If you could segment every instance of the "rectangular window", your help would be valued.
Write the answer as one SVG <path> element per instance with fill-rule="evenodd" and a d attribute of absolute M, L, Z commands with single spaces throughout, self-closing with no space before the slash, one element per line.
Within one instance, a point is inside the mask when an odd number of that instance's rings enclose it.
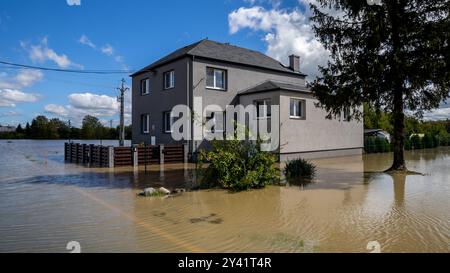
<path fill-rule="evenodd" d="M 171 116 L 171 112 L 169 111 L 163 113 L 163 124 L 164 132 L 167 133 L 171 133 L 172 131 L 172 126 L 175 120 L 175 118 Z"/>
<path fill-rule="evenodd" d="M 211 112 L 206 114 L 206 122 L 205 124 L 210 122 L 211 120 L 213 125 L 210 131 L 209 130 L 206 132 L 213 133 L 225 133 L 225 126 L 226 128 L 225 120 L 226 122 L 225 116 L 226 112 Z"/>
<path fill-rule="evenodd" d="M 141 129 L 142 133 L 147 134 L 150 132 L 150 115 L 148 114 L 145 114 L 141 115 Z"/>
<path fill-rule="evenodd" d="M 150 93 L 150 81 L 148 78 L 146 79 L 141 80 L 141 93 L 142 95 L 146 95 Z"/>
<path fill-rule="evenodd" d="M 267 99 L 263 99 L 265 100 L 259 100 L 255 101 L 255 103 L 257 114 L 257 118 L 267 118 L 271 117 L 271 100 Z"/>
<path fill-rule="evenodd" d="M 164 89 L 171 89 L 175 87 L 175 72 L 173 69 L 172 71 L 166 72 L 165 72 L 163 76 L 164 82 Z"/>
<path fill-rule="evenodd" d="M 301 118 L 305 118 L 305 104 L 306 104 L 304 100 L 296 99 L 290 99 L 290 117 L 299 119 Z"/>
<path fill-rule="evenodd" d="M 226 71 L 221 69 L 211 68 L 208 67 L 207 70 L 206 84 L 207 88 L 221 90 L 225 90 L 226 88 Z"/>

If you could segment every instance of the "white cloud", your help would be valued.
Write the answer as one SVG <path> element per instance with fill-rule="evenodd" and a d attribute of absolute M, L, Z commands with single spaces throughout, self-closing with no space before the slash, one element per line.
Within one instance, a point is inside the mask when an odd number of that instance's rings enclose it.
<path fill-rule="evenodd" d="M 244 0 L 244 1 L 252 6 L 256 4 L 262 4 L 267 3 L 273 6 L 274 7 L 279 7 L 281 5 L 282 1 L 283 0 Z"/>
<path fill-rule="evenodd" d="M 111 45 L 107 44 L 101 48 L 102 53 L 106 54 L 106 55 L 110 56 L 114 55 L 114 49 Z"/>
<path fill-rule="evenodd" d="M 84 45 L 86 45 L 94 49 L 96 48 L 96 46 L 86 35 L 82 35 L 79 40 L 80 43 Z"/>
<path fill-rule="evenodd" d="M 60 117 L 69 118 L 77 124 L 80 124 L 85 115 L 91 115 L 100 118 L 111 118 L 119 114 L 119 103 L 115 97 L 104 95 L 99 95 L 88 92 L 84 93 L 75 93 L 68 96 L 69 101 L 69 105 L 58 105 L 52 104 L 46 105 L 44 109 L 47 113 L 55 115 Z M 130 92 L 127 92 L 125 98 L 125 115 L 127 123 L 130 123 L 131 109 L 131 96 Z"/>
<path fill-rule="evenodd" d="M 37 70 L 33 70 L 23 69 L 25 70 L 21 70 L 14 76 L 13 76 L 7 73 L 0 73 L 0 88 L 3 89 L 19 89 L 33 85 L 34 83 L 42 80 L 44 75 L 41 71 Z"/>
<path fill-rule="evenodd" d="M 77 93 L 69 95 L 69 101 L 71 105 L 77 108 L 84 109 L 93 109 L 97 110 L 101 109 L 108 110 L 112 110 L 114 111 L 118 109 L 118 104 L 117 99 L 106 95 L 98 95 L 90 93 Z"/>
<path fill-rule="evenodd" d="M 10 111 L 6 112 L 1 112 L 0 114 L 0 118 L 9 117 L 13 117 L 20 116 L 21 114 L 21 113 L 14 111 Z"/>
<path fill-rule="evenodd" d="M 66 0 L 66 3 L 70 6 L 81 6 L 81 0 Z"/>
<path fill-rule="evenodd" d="M 445 120 L 450 119 L 450 108 L 438 108 L 440 109 L 435 109 L 431 111 L 424 113 L 423 117 L 425 121 L 426 120 Z"/>
<path fill-rule="evenodd" d="M 0 89 L 0 107 L 15 107 L 17 103 L 29 103 L 38 101 L 40 99 L 40 95 L 36 94 L 21 92 L 23 91 L 12 89 Z"/>
<path fill-rule="evenodd" d="M 50 104 L 44 107 L 45 112 L 57 115 L 57 116 L 66 117 L 69 115 L 69 110 L 65 107 L 60 105 Z"/>
<path fill-rule="evenodd" d="M 20 90 L 23 88 L 31 86 L 35 83 L 43 79 L 43 73 L 38 70 L 29 70 L 25 69 L 20 71 L 15 75 L 11 75 L 7 73 L 0 73 L 0 107 L 15 107 L 17 103 L 26 103 L 35 102 L 40 99 L 41 96 L 38 94 L 26 93 Z"/>
<path fill-rule="evenodd" d="M 252 31 L 261 31 L 264 35 L 263 40 L 267 45 L 266 54 L 274 58 L 287 65 L 289 55 L 294 54 L 301 56 L 301 71 L 309 75 L 309 80 L 318 75 L 317 65 L 325 65 L 329 57 L 329 53 L 324 49 L 320 42 L 316 39 L 312 29 L 312 25 L 306 13 L 298 9 L 288 10 L 283 10 L 275 8 L 268 10 L 259 6 L 247 8 L 242 7 L 230 13 L 228 17 L 230 34 L 234 34 L 243 29 L 249 29 Z"/>
<path fill-rule="evenodd" d="M 22 42 L 21 44 L 24 49 L 28 51 L 30 59 L 35 62 L 43 63 L 47 61 L 52 61 L 62 68 L 67 68 L 71 66 L 75 66 L 79 67 L 81 66 L 72 62 L 67 55 L 63 54 L 58 54 L 52 49 L 48 47 L 48 39 L 44 37 L 39 44 L 33 45 L 28 46 L 27 44 Z"/>
<path fill-rule="evenodd" d="M 99 48 L 98 48 L 96 44 L 91 41 L 86 35 L 82 35 L 79 40 L 80 43 L 87 46 L 108 56 L 112 58 L 117 63 L 121 65 L 124 70 L 128 70 L 128 66 L 124 64 L 124 57 L 116 54 L 114 47 L 109 44 L 106 44 Z"/>

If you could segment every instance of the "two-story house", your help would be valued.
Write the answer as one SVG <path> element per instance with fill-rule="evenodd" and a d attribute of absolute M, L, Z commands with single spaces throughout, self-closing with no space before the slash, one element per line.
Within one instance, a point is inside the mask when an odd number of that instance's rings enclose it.
<path fill-rule="evenodd" d="M 279 149 L 280 161 L 298 157 L 311 158 L 357 154 L 361 154 L 363 145 L 363 122 L 346 119 L 327 119 L 325 110 L 314 106 L 317 101 L 306 86 L 305 79 L 306 75 L 300 72 L 300 58 L 292 54 L 289 58 L 289 66 L 285 66 L 276 60 L 259 52 L 224 43 L 207 40 L 202 40 L 177 50 L 132 75 L 132 109 L 133 143 L 162 144 L 171 144 L 175 143 L 171 135 L 173 120 L 170 114 L 173 106 L 183 104 L 193 108 L 194 98 L 202 98 L 203 105 L 218 105 L 224 108 L 228 105 L 266 105 L 264 112 L 255 114 L 270 119 L 272 115 L 270 105 L 279 105 L 278 111 Z M 189 144 L 189 149 L 192 153 L 200 146 L 198 141 L 183 141 Z M 192 135 L 202 133 L 194 125 Z"/>

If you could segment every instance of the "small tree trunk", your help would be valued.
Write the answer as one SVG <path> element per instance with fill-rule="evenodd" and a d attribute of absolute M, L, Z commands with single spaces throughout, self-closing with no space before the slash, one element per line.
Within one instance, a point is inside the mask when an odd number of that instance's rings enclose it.
<path fill-rule="evenodd" d="M 394 133 L 393 136 L 393 146 L 394 158 L 392 166 L 388 171 L 407 171 L 404 155 L 404 131 L 405 127 L 404 122 L 404 116 L 403 93 L 400 87 L 394 92 L 393 118 Z"/>

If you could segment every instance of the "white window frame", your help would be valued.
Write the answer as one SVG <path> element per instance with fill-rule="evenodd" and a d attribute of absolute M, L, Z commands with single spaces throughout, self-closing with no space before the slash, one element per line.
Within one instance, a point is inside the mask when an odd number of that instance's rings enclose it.
<path fill-rule="evenodd" d="M 225 133 L 226 125 L 225 123 L 226 119 L 226 112 L 222 112 L 222 116 L 223 120 L 222 127 L 224 127 L 220 130 L 216 129 L 217 121 L 216 116 L 216 112 L 212 111 L 213 112 L 208 113 L 206 117 L 205 118 L 205 124 L 210 121 L 213 120 L 214 122 L 214 131 L 208 130 L 204 130 L 208 133 Z"/>
<path fill-rule="evenodd" d="M 171 111 L 165 111 L 167 112 L 163 112 L 163 129 L 164 133 L 172 133 L 173 131 L 174 117 L 172 115 Z M 167 114 L 168 114 L 170 122 L 170 129 L 166 128 L 167 122 Z"/>
<path fill-rule="evenodd" d="M 149 134 L 150 132 L 150 115 L 148 114 L 145 114 L 141 115 L 141 126 L 142 126 L 141 130 L 143 134 Z M 145 125 L 144 127 L 144 123 L 146 123 Z"/>
<path fill-rule="evenodd" d="M 141 94 L 142 95 L 146 95 L 150 94 L 150 79 L 148 78 L 144 78 L 146 79 L 142 79 L 140 84 Z M 144 81 L 146 85 L 146 90 L 143 90 L 143 85 Z"/>
<path fill-rule="evenodd" d="M 289 115 L 291 119 L 306 119 L 306 100 L 298 98 L 292 97 L 289 100 Z M 300 107 L 300 115 L 298 116 L 292 115 L 291 110 L 291 101 L 293 100 L 299 102 L 301 106 Z M 294 113 L 296 112 L 294 109 Z"/>
<path fill-rule="evenodd" d="M 175 88 L 175 70 L 171 70 L 164 73 L 163 74 L 163 82 L 164 90 L 167 90 Z M 170 78 L 169 82 L 169 86 L 166 86 L 166 78 L 167 74 Z"/>
<path fill-rule="evenodd" d="M 227 70 L 223 69 L 215 68 L 211 67 L 207 67 L 206 70 L 206 77 L 208 77 L 208 71 L 210 68 L 213 72 L 213 85 L 215 86 L 208 86 L 207 81 L 206 79 L 206 88 L 211 89 L 225 91 L 223 90 L 227 90 Z M 222 71 L 224 79 L 223 78 L 224 87 L 218 87 L 217 84 L 216 71 Z"/>
<path fill-rule="evenodd" d="M 267 119 L 271 118 L 272 115 L 271 114 L 272 111 L 271 106 L 271 99 L 267 98 L 263 99 L 258 99 L 254 101 L 254 104 L 256 108 L 256 115 L 255 115 L 257 119 Z M 263 116 L 259 116 L 258 113 L 259 113 L 258 104 L 260 102 L 264 102 L 264 114 Z M 268 106 L 270 106 L 270 115 L 268 115 Z"/>

